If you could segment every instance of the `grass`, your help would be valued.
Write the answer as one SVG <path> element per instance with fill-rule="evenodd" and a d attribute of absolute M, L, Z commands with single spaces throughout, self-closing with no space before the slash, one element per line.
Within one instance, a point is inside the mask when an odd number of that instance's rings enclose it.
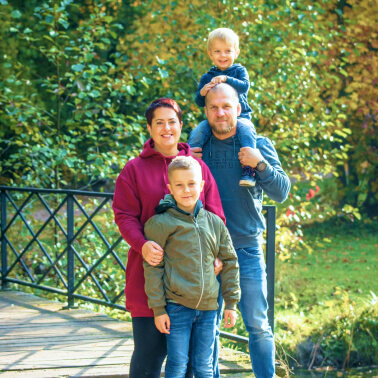
<path fill-rule="evenodd" d="M 371 345 L 378 345 L 378 307 L 377 303 L 378 283 L 376 276 L 378 269 L 378 223 L 336 223 L 331 221 L 313 226 L 304 230 L 304 241 L 312 247 L 313 251 L 310 255 L 306 250 L 292 251 L 291 259 L 287 261 L 276 260 L 275 313 L 275 335 L 278 355 L 293 366 L 298 363 L 305 367 L 317 367 L 330 365 L 344 368 L 361 365 L 361 361 L 378 361 L 378 347 L 376 347 L 377 355 L 375 359 L 371 354 Z M 237 320 L 238 333 L 246 335 L 241 319 Z M 247 350 L 245 346 L 234 345 L 235 348 Z M 225 342 L 229 347 L 233 343 Z"/>
<path fill-rule="evenodd" d="M 294 349 L 297 344 L 325 324 L 329 320 L 334 319 L 347 309 L 358 311 L 374 301 L 374 294 L 378 296 L 378 281 L 376 277 L 378 266 L 378 228 L 376 224 L 364 225 L 345 224 L 337 226 L 328 223 L 305 231 L 305 241 L 314 246 L 314 251 L 311 255 L 306 252 L 294 253 L 290 261 L 283 262 L 278 259 L 276 269 L 276 295 L 275 302 L 276 326 L 276 334 L 290 349 Z"/>

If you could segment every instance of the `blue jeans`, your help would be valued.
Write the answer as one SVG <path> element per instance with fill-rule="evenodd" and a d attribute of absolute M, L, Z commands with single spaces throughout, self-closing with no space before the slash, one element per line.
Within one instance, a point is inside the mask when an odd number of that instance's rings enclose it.
<path fill-rule="evenodd" d="M 241 147 L 249 147 L 256 148 L 256 132 L 255 128 L 253 124 L 249 119 L 243 118 L 238 118 L 237 125 L 236 134 L 239 140 Z M 212 134 L 211 128 L 207 120 L 204 120 L 194 129 L 192 131 L 189 138 L 188 143 L 191 147 L 199 147 L 203 148 L 204 145 L 208 140 Z"/>
<path fill-rule="evenodd" d="M 268 308 L 267 295 L 266 267 L 262 247 L 255 248 L 244 248 L 236 249 L 239 264 L 241 293 L 241 299 L 239 303 L 239 307 L 244 323 L 249 334 L 249 348 L 251 359 L 253 372 L 257 378 L 270 378 L 275 376 L 275 348 L 273 335 L 270 327 L 268 323 L 267 312 Z M 219 371 L 215 358 L 218 356 L 218 351 L 214 351 L 214 378 L 220 378 Z M 220 325 L 222 305 L 219 306 L 218 326 Z M 218 349 L 218 340 L 216 340 L 215 349 Z M 219 301 L 223 302 L 220 295 Z"/>
<path fill-rule="evenodd" d="M 191 346 L 191 357 L 194 374 L 196 378 L 213 378 L 213 355 L 217 315 L 217 311 L 202 311 L 191 309 L 181 305 L 173 303 L 167 303 L 166 310 L 171 322 L 170 334 L 166 335 L 167 343 L 167 361 L 165 371 L 165 378 L 176 378 L 185 377 L 189 356 L 189 346 Z"/>

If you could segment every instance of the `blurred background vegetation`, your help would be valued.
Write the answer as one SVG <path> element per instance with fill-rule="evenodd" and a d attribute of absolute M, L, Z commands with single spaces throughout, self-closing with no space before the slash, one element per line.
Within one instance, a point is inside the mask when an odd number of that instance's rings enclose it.
<path fill-rule="evenodd" d="M 290 201 L 286 202 L 281 224 L 309 222 L 340 214 L 355 218 L 360 213 L 372 215 L 378 211 L 377 144 L 378 81 L 377 3 L 369 0 L 276 1 L 258 0 L 250 2 L 236 1 L 161 1 L 80 0 L 42 1 L 0 0 L 0 45 L 2 53 L 0 68 L 0 148 L 1 160 L 0 183 L 7 185 L 85 189 L 112 188 L 116 177 L 127 160 L 138 154 L 147 135 L 143 114 L 149 103 L 161 95 L 174 98 L 184 110 L 184 141 L 190 131 L 205 115 L 193 102 L 199 78 L 211 65 L 205 50 L 208 32 L 217 27 L 230 27 L 240 35 L 241 53 L 238 61 L 247 67 L 251 82 L 249 101 L 253 111 L 253 121 L 258 132 L 272 139 L 286 170 L 294 182 Z"/>
<path fill-rule="evenodd" d="M 143 114 L 149 103 L 159 97 L 171 97 L 179 103 L 184 112 L 183 142 L 205 115 L 195 104 L 194 99 L 199 77 L 212 66 L 206 53 L 206 37 L 216 27 L 229 27 L 239 34 L 241 52 L 238 61 L 248 69 L 251 83 L 249 102 L 253 110 L 252 120 L 258 132 L 271 139 L 293 184 L 289 200 L 278 206 L 277 227 L 277 249 L 280 259 L 278 282 L 278 307 L 300 312 L 303 307 L 312 313 L 311 298 L 301 300 L 291 280 L 303 281 L 311 272 L 298 268 L 303 258 L 316 259 L 309 264 L 319 267 L 318 255 L 327 262 L 327 248 L 333 248 L 333 237 L 352 238 L 354 229 L 366 236 L 375 232 L 378 210 L 378 27 L 378 2 L 369 0 L 304 0 L 300 1 L 274 0 L 170 1 L 74 0 L 0 0 L 0 185 L 112 191 L 117 175 L 128 160 L 138 155 L 148 136 Z M 307 236 L 306 232 L 325 223 L 328 232 L 342 221 L 355 222 L 341 227 L 340 235 L 324 232 Z M 342 284 L 326 295 L 341 297 L 339 305 L 351 309 L 350 299 Z M 287 351 L 295 341 L 284 341 L 290 331 L 290 322 L 281 339 Z M 376 262 L 377 238 L 370 241 L 375 248 L 367 254 Z M 363 299 L 373 305 L 377 314 L 375 296 Z M 288 322 L 283 310 L 278 322 Z M 332 267 L 345 276 L 337 263 Z M 319 300 L 319 315 L 325 305 Z M 319 343 L 327 341 L 321 333 Z M 352 249 L 359 253 L 359 243 Z M 319 327 L 315 324 L 307 335 Z M 316 273 L 312 280 L 320 281 Z"/>

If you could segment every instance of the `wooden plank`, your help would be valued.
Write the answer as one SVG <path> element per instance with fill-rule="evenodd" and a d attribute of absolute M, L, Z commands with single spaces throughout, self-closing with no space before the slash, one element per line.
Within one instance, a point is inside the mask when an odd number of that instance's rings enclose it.
<path fill-rule="evenodd" d="M 104 333 L 108 335 L 116 335 L 126 337 L 132 337 L 131 330 L 121 324 L 114 322 L 108 322 L 102 324 L 96 323 L 92 324 L 84 323 L 76 325 L 68 324 L 70 325 L 63 324 L 59 327 L 49 327 L 49 323 L 46 323 L 46 330 L 42 327 L 35 327 L 29 328 L 24 327 L 20 328 L 14 327 L 10 327 L 2 332 L 0 334 L 0 343 L 4 340 L 19 338 L 29 338 L 38 336 L 42 338 L 53 336 L 55 337 L 60 336 L 64 337 L 70 334 L 81 335 L 94 335 Z"/>
<path fill-rule="evenodd" d="M 95 377 L 110 378 L 118 377 L 123 378 L 128 377 L 129 369 L 129 364 L 122 364 L 117 366 L 104 366 L 86 367 L 82 367 L 59 369 L 42 369 L 27 371 L 17 371 L 7 372 L 1 373 L 1 378 L 40 378 L 63 377 L 73 377 L 90 378 Z"/>
<path fill-rule="evenodd" d="M 14 340 L 5 342 L 7 343 L 2 343 L 1 347 L 2 350 L 6 350 L 8 345 L 8 349 L 13 348 L 11 349 L 18 348 L 26 344 L 31 347 L 36 346 L 42 348 L 50 348 L 55 346 L 58 347 L 72 344 L 83 343 L 87 343 L 89 342 L 94 344 L 98 342 L 111 339 L 109 336 L 103 335 L 105 336 L 100 336 L 88 338 L 79 338 L 81 337 L 67 339 L 63 340 L 59 339 L 55 340 L 52 338 L 47 340 L 33 339 L 26 339 L 22 341 L 18 341 Z M 123 340 L 122 336 L 118 340 Z"/>
<path fill-rule="evenodd" d="M 112 347 L 116 343 L 118 343 L 118 349 L 128 348 L 129 345 L 133 345 L 133 340 L 131 339 L 125 340 L 120 343 L 120 340 L 116 340 L 106 339 L 107 340 L 97 342 L 83 343 L 70 344 L 64 345 L 56 345 L 55 350 L 58 346 L 63 353 L 66 351 L 75 351 L 73 352 L 81 351 L 85 351 L 87 350 L 92 351 L 95 353 L 97 350 L 101 352 L 107 350 Z M 28 352 L 34 350 L 54 350 L 54 348 L 30 348 L 30 346 L 25 344 L 19 348 L 10 350 L 10 349 L 2 351 L 2 354 L 10 353 L 9 354 Z"/>
<path fill-rule="evenodd" d="M 93 327 L 111 327 L 113 328 L 118 327 L 118 328 L 131 331 L 132 327 L 130 323 L 123 322 L 121 325 L 118 325 L 118 322 L 112 319 L 96 321 L 85 322 L 84 320 L 78 321 L 72 321 L 68 323 L 66 322 L 51 322 L 49 318 L 48 321 L 36 323 L 33 323 L 33 328 L 37 329 L 46 327 L 46 324 L 50 328 L 70 327 L 74 329 L 75 328 L 81 328 L 85 323 L 89 323 L 88 326 Z M 30 324 L 17 323 L 19 324 L 14 323 L 9 325 L 0 325 L 0 335 L 2 331 L 6 332 L 8 330 L 18 330 L 21 332 L 30 328 Z"/>

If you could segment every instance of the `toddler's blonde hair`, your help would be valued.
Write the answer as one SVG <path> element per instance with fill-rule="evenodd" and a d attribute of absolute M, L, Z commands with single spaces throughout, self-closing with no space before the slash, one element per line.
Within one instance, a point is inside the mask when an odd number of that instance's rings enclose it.
<path fill-rule="evenodd" d="M 209 34 L 208 38 L 207 49 L 210 50 L 213 42 L 218 39 L 222 41 L 233 45 L 236 51 L 237 50 L 239 49 L 239 38 L 237 34 L 232 30 L 228 28 L 219 28 L 214 30 Z"/>

